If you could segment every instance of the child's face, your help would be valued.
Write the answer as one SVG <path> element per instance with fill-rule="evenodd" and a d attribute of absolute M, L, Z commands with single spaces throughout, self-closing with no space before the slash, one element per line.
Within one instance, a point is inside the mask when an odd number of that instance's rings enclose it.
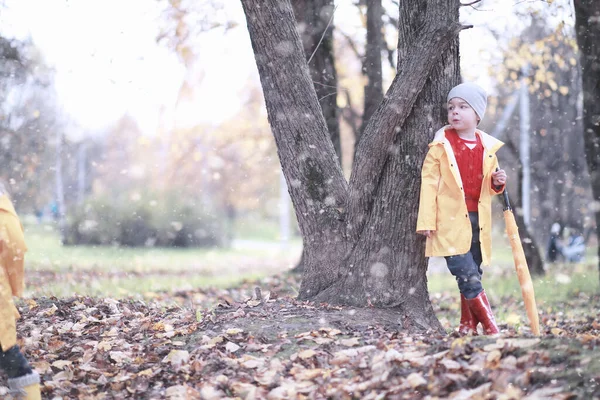
<path fill-rule="evenodd" d="M 456 131 L 473 130 L 478 126 L 479 118 L 471 106 L 463 99 L 456 97 L 458 98 L 453 98 L 449 101 L 447 106 L 448 116 L 448 122 Z"/>

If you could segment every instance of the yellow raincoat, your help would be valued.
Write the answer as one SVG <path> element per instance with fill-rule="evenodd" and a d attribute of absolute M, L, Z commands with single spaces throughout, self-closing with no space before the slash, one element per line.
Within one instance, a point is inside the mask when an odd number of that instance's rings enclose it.
<path fill-rule="evenodd" d="M 445 138 L 445 130 L 452 128 L 448 125 L 436 132 L 434 139 L 429 145 L 429 149 L 422 168 L 422 177 L 418 217 L 416 231 L 428 230 L 435 231 L 431 237 L 426 240 L 426 257 L 459 255 L 467 253 L 470 249 L 472 237 L 472 230 L 465 200 L 460 173 L 450 142 Z M 502 192 L 504 188 L 498 192 L 492 189 L 491 175 L 498 166 L 496 153 L 503 143 L 482 131 L 476 129 L 476 134 L 480 137 L 484 147 L 483 164 L 483 179 L 478 208 L 482 257 L 484 265 L 490 265 L 492 245 L 491 241 L 491 197 Z"/>
<path fill-rule="evenodd" d="M 16 321 L 20 316 L 13 302 L 13 296 L 22 296 L 24 285 L 23 277 L 24 273 L 24 255 L 27 249 L 24 239 L 23 228 L 10 200 L 6 194 L 0 194 L 0 261 L 1 265 L 0 272 L 0 345 L 4 352 L 16 344 Z"/>

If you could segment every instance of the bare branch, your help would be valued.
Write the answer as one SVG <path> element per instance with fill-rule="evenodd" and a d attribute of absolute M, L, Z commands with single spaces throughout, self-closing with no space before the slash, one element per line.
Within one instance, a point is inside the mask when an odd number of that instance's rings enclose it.
<path fill-rule="evenodd" d="M 324 84 L 320 82 L 314 81 L 312 81 L 314 85 L 318 85 L 324 87 L 330 88 L 337 89 L 336 86 Z"/>
<path fill-rule="evenodd" d="M 355 54 L 359 59 L 362 59 L 363 55 L 361 55 L 356 46 L 354 42 L 351 37 L 347 34 L 343 32 L 340 32 L 342 35 L 347 40 L 350 47 Z"/>
<path fill-rule="evenodd" d="M 396 70 L 396 66 L 394 58 L 394 51 L 396 50 L 392 49 L 386 48 L 387 54 L 387 58 L 390 65 L 392 69 Z"/>
<path fill-rule="evenodd" d="M 551 4 L 551 1 L 547 0 L 522 0 L 517 2 L 513 4 L 516 5 L 524 3 L 534 3 L 540 1 L 538 2 L 543 2 L 549 4 Z"/>
<path fill-rule="evenodd" d="M 352 103 L 351 97 L 349 92 L 346 88 L 340 89 L 345 93 L 347 106 L 342 109 L 342 116 L 350 126 L 352 131 L 355 141 L 359 134 L 359 127 L 357 121 L 361 118 L 359 114 L 354 110 Z"/>
<path fill-rule="evenodd" d="M 336 95 L 337 93 L 337 91 L 333 91 L 335 92 L 332 92 L 318 99 L 319 102 L 324 99 L 333 95 Z"/>
<path fill-rule="evenodd" d="M 337 10 L 337 6 L 336 6 L 333 11 L 327 25 L 324 30 L 320 39 L 312 53 L 307 62 L 309 65 L 311 61 L 316 52 L 321 44 L 332 21 L 336 10 Z"/>
<path fill-rule="evenodd" d="M 472 1 L 468 3 L 461 3 L 461 7 L 466 6 L 471 6 L 473 9 L 474 7 L 472 7 L 474 4 L 480 3 L 483 0 L 475 0 L 473 1 Z"/>

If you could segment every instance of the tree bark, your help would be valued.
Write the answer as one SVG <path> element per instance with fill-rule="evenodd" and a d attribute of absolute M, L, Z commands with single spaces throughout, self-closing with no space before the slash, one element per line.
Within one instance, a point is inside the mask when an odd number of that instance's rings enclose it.
<path fill-rule="evenodd" d="M 355 306 L 392 307 L 401 327 L 443 331 L 433 312 L 427 290 L 423 238 L 417 239 L 415 229 L 421 166 L 429 141 L 442 122 L 442 105 L 449 89 L 458 82 L 458 33 L 462 27 L 458 23 L 458 2 L 451 0 L 430 0 L 419 5 L 407 0 L 400 2 L 400 10 L 409 27 L 401 37 L 402 55 L 398 73 L 387 94 L 368 124 L 356 154 L 355 165 L 349 185 L 344 179 L 327 131 L 294 24 L 293 13 L 289 0 L 242 0 L 264 94 L 270 123 L 304 242 L 305 269 L 299 295 L 300 299 Z"/>
<path fill-rule="evenodd" d="M 386 95 L 369 122 L 357 150 L 350 180 L 349 213 L 350 223 L 350 232 L 355 240 L 359 237 L 369 214 L 382 173 L 389 156 L 394 154 L 397 150 L 393 145 L 399 133 L 408 134 L 403 129 L 403 125 L 412 112 L 413 106 L 420 110 L 417 100 L 423 91 L 431 90 L 432 83 L 425 85 L 430 75 L 436 76 L 430 72 L 437 66 L 444 63 L 448 57 L 459 57 L 449 51 L 462 28 L 458 23 L 458 13 L 453 21 L 444 12 L 453 17 L 452 9 L 458 4 L 450 0 L 429 0 L 420 4 L 406 1 L 400 3 L 400 13 L 406 15 L 406 22 L 401 19 L 398 72 Z M 440 91 L 441 87 L 436 87 L 429 96 L 424 96 L 426 100 L 422 105 L 428 118 L 440 116 L 447 92 Z M 429 137 L 421 142 L 409 143 L 417 148 L 424 143 L 423 156 L 412 160 L 420 166 L 427 148 Z M 419 129 L 424 126 L 420 124 L 410 128 L 409 133 L 422 137 L 424 131 Z M 458 81 L 460 77 L 449 74 L 438 79 L 447 81 L 452 80 Z M 435 119 L 434 123 L 438 128 L 444 119 Z M 423 15 L 411 15 L 417 7 Z M 451 3 L 444 7 L 437 3 Z M 432 133 L 435 128 L 427 124 Z M 415 157 L 414 151 L 409 157 Z M 423 25 L 406 25 L 411 23 Z"/>
<path fill-rule="evenodd" d="M 339 266 L 348 251 L 343 214 L 347 203 L 348 185 L 344 177 L 328 132 L 327 128 L 312 81 L 296 26 L 294 14 L 289 0 L 277 1 L 242 0 L 242 2 L 264 94 L 269 121 L 276 143 L 281 164 L 298 220 L 304 247 L 305 276 L 311 266 L 318 266 L 322 280 L 315 280 L 311 286 L 312 293 L 317 293 L 333 283 Z"/>
<path fill-rule="evenodd" d="M 327 126 L 329 134 L 338 158 L 341 164 L 341 147 L 337 100 L 337 74 L 333 47 L 333 34 L 334 28 L 333 19 L 334 7 L 333 0 L 292 0 L 294 12 L 306 59 L 309 60 L 308 65 L 313 83 Z"/>
<path fill-rule="evenodd" d="M 415 234 L 420 184 L 420 168 L 434 133 L 445 121 L 444 103 L 447 92 L 460 81 L 457 31 L 440 35 L 430 35 L 422 29 L 452 28 L 458 22 L 458 7 L 455 1 L 434 1 L 422 2 L 400 1 L 400 28 L 398 48 L 398 74 L 382 103 L 372 117 L 360 142 L 350 183 L 351 195 L 349 232 L 357 244 L 339 279 L 340 283 L 318 298 L 330 300 L 338 296 L 354 306 L 368 303 L 381 307 L 399 307 L 404 318 L 419 326 L 435 326 L 437 322 L 432 321 L 426 281 L 427 262 L 424 256 L 424 240 Z M 415 94 L 412 105 L 406 109 L 397 99 L 410 97 L 411 92 Z M 398 84 L 415 83 L 422 78 L 419 90 L 403 88 Z M 439 43 L 442 38 L 448 42 Z"/>
<path fill-rule="evenodd" d="M 333 0 L 291 0 L 299 32 L 314 88 L 317 95 L 330 137 L 340 164 L 342 159 L 338 109 L 337 102 L 337 75 L 333 47 L 333 15 L 334 9 Z M 292 273 L 302 273 L 304 269 L 304 257 L 302 256 L 297 265 L 293 268 Z"/>
<path fill-rule="evenodd" d="M 381 54 L 383 45 L 382 26 L 382 18 L 383 10 L 381 0 L 371 0 L 367 2 L 367 36 L 365 56 L 363 61 L 362 72 L 366 76 L 367 80 L 364 90 L 364 108 L 361 127 L 358 135 L 355 139 L 355 150 L 360 140 L 360 136 L 365 129 L 369 120 L 379 105 L 383 97 L 382 68 L 382 59 Z"/>
<path fill-rule="evenodd" d="M 582 71 L 583 108 L 583 119 L 585 150 L 590 177 L 593 197 L 596 203 L 600 202 L 600 3 L 596 0 L 574 0 L 575 16 L 575 22 L 577 41 L 580 51 L 580 60 Z M 597 237 L 600 238 L 600 208 L 596 205 L 595 209 L 596 229 Z M 597 252 L 600 258 L 600 245 Z M 600 262 L 598 268 L 600 269 Z"/>

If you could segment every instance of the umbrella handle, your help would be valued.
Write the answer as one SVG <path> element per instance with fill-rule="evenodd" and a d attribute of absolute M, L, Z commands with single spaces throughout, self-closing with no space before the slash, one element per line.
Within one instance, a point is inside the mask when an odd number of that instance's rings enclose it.
<path fill-rule="evenodd" d="M 506 188 L 505 189 L 503 193 L 503 198 L 504 206 L 503 211 L 512 210 L 508 195 Z M 496 186 L 496 189 L 498 189 L 501 187 Z M 499 169 L 497 166 L 496 171 L 500 170 Z"/>
<path fill-rule="evenodd" d="M 507 192 L 506 189 L 503 193 L 504 208 L 503 209 L 504 211 L 511 210 L 512 212 L 512 207 L 511 207 Z"/>

